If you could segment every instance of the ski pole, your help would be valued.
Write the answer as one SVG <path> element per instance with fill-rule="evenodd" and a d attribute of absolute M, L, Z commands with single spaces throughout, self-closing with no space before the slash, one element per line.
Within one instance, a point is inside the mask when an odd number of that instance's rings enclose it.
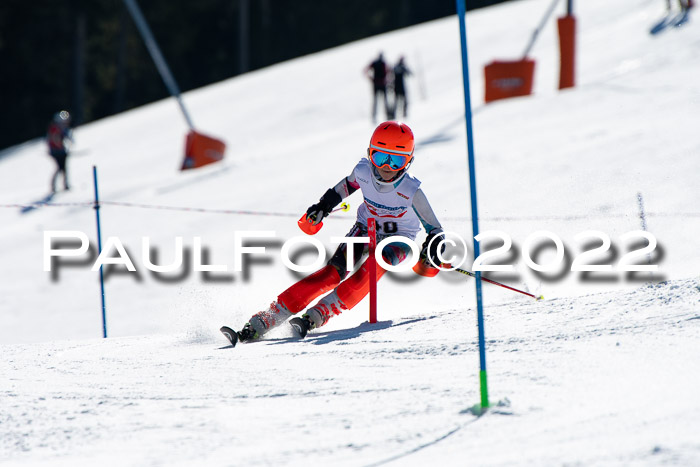
<path fill-rule="evenodd" d="M 492 284 L 500 286 L 505 288 L 528 296 L 533 298 L 538 301 L 544 299 L 543 295 L 536 296 L 533 294 L 517 289 L 493 280 L 481 276 L 481 280 Z M 453 271 L 458 272 L 465 275 L 476 278 L 476 274 L 472 272 L 462 269 L 458 268 L 454 268 Z M 442 266 L 451 267 L 449 264 L 444 264 Z"/>
<path fill-rule="evenodd" d="M 347 212 L 350 208 L 350 206 L 348 203 L 344 202 L 337 208 L 332 210 L 329 214 L 332 213 L 339 211 Z"/>
<path fill-rule="evenodd" d="M 303 214 L 298 221 L 298 225 L 303 232 L 309 235 L 313 235 L 317 233 L 323 226 L 323 222 L 318 222 L 320 223 L 313 225 L 315 224 L 310 223 L 315 220 L 317 216 L 309 216 L 308 219 L 306 214 Z M 329 212 L 329 214 L 339 211 L 347 212 L 350 208 L 350 204 L 343 202 L 339 207 Z"/>

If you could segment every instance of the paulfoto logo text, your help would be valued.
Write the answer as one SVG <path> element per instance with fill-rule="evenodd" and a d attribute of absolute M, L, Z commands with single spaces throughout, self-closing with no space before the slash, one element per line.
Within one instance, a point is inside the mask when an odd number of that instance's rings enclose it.
<path fill-rule="evenodd" d="M 540 230 L 529 235 L 520 248 L 515 248 L 511 237 L 503 231 L 492 230 L 479 233 L 472 241 L 490 245 L 489 249 L 479 254 L 468 266 L 474 271 L 491 272 L 515 272 L 514 262 L 518 258 L 512 252 L 520 250 L 520 257 L 528 268 L 538 272 L 561 271 L 562 267 L 573 272 L 658 272 L 659 266 L 653 263 L 657 252 L 657 240 L 651 233 L 641 230 L 631 231 L 619 236 L 619 240 L 628 251 L 616 261 L 601 264 L 600 258 L 616 250 L 610 237 L 602 231 L 592 230 L 579 233 L 573 238 L 584 250 L 572 256 L 559 236 L 550 231 Z M 182 269 L 185 246 L 184 237 L 176 236 L 173 240 L 175 256 L 169 264 L 156 264 L 152 258 L 153 244 L 149 237 L 141 237 L 141 255 L 136 258 L 129 254 L 120 238 L 112 236 L 107 238 L 101 251 L 90 267 L 94 272 L 107 265 L 121 266 L 130 272 L 137 272 L 135 261 L 152 273 L 171 273 Z M 188 263 L 194 272 L 239 272 L 243 270 L 244 257 L 270 255 L 266 246 L 248 246 L 249 242 L 278 239 L 275 231 L 234 231 L 232 236 L 233 246 L 232 264 L 205 264 L 201 237 L 192 237 L 190 249 L 192 258 Z M 308 236 L 297 236 L 283 241 L 278 257 L 289 270 L 300 273 L 312 272 L 322 267 L 327 261 L 326 248 L 319 239 Z M 50 272 L 59 258 L 86 258 L 91 247 L 89 238 L 83 231 L 44 231 L 43 254 L 43 271 Z M 422 248 L 413 240 L 404 236 L 389 236 L 378 242 L 375 254 L 378 265 L 388 271 L 397 272 L 410 271 L 419 260 Z M 439 264 L 428 258 L 433 267 L 445 270 L 459 268 L 472 258 L 468 242 L 456 232 L 444 232 L 430 241 L 438 243 L 437 248 L 426 248 L 438 252 Z M 411 257 L 397 265 L 387 264 L 381 253 L 384 247 L 395 242 L 408 245 L 412 252 Z M 318 254 L 312 264 L 298 265 L 290 257 L 295 250 L 310 246 L 315 248 Z M 369 244 L 368 237 L 330 237 L 331 244 Z M 347 248 L 347 269 L 352 270 L 354 265 L 353 248 Z M 545 261 L 540 262 L 542 250 L 551 250 Z"/>

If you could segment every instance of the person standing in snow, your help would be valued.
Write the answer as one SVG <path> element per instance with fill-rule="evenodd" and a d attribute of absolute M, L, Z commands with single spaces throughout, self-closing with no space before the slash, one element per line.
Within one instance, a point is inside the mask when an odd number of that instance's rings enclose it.
<path fill-rule="evenodd" d="M 420 186 L 420 181 L 407 172 L 413 161 L 414 137 L 411 129 L 404 123 L 390 121 L 380 124 L 374 131 L 365 157 L 356 164 L 351 173 L 323 195 L 318 202 L 309 207 L 304 220 L 314 225 L 318 224 L 345 198 L 360 189 L 365 201 L 358 209 L 356 222 L 345 237 L 367 237 L 367 218 L 375 217 L 377 225 L 377 242 L 395 235 L 404 236 L 414 240 L 422 225 L 428 234 L 421 251 L 421 260 L 436 265 L 441 263 L 438 255 L 444 248 L 439 240 L 430 241 L 444 232 Z M 322 295 L 327 294 L 303 314 L 290 320 L 293 330 L 302 338 L 311 330 L 323 326 L 334 316 L 351 309 L 365 297 L 369 290 L 369 268 L 366 262 L 368 247 L 367 243 L 342 244 L 337 249 L 325 267 L 294 284 L 278 296 L 268 308 L 253 315 L 240 332 L 236 332 L 226 326 L 220 329 L 232 343 L 256 340 L 291 317 L 304 311 L 313 300 Z M 410 247 L 404 243 L 391 242 L 380 253 L 388 264 L 397 265 L 407 257 Z M 348 278 L 348 248 L 352 248 L 353 266 L 362 265 Z M 377 279 L 386 271 L 377 264 Z"/>
<path fill-rule="evenodd" d="M 382 97 L 384 102 L 386 117 L 390 118 L 391 113 L 386 90 L 388 78 L 389 70 L 381 52 L 380 52 L 377 58 L 365 68 L 365 73 L 372 83 L 373 88 L 372 109 L 372 121 L 376 123 L 377 103 L 380 94 Z"/>
<path fill-rule="evenodd" d="M 407 118 L 407 108 L 408 106 L 406 94 L 405 77 L 410 76 L 412 74 L 404 62 L 404 58 L 403 55 L 393 69 L 393 78 L 394 100 L 394 115 L 398 116 L 399 109 L 401 109 L 403 118 Z"/>
<path fill-rule="evenodd" d="M 68 177 L 67 178 L 66 164 L 68 153 L 65 143 L 66 138 L 73 142 L 70 129 L 71 118 L 70 113 L 64 110 L 55 114 L 49 125 L 47 132 L 47 142 L 49 153 L 56 163 L 57 169 L 52 177 L 51 186 L 52 193 L 56 193 L 56 183 L 60 174 L 63 174 L 63 185 L 65 190 L 69 190 Z"/>

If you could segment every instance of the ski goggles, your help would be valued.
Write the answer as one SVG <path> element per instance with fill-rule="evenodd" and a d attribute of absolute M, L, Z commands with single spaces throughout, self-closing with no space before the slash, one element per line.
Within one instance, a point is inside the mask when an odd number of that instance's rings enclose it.
<path fill-rule="evenodd" d="M 393 171 L 398 171 L 406 167 L 411 158 L 410 156 L 383 152 L 378 150 L 370 150 L 370 161 L 378 168 L 387 168 Z"/>

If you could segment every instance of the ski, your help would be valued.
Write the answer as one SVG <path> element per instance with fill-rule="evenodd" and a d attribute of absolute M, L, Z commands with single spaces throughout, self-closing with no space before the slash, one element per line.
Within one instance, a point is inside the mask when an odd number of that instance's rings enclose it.
<path fill-rule="evenodd" d="M 657 23 L 650 29 L 650 35 L 656 35 L 664 30 L 674 22 L 675 16 L 670 13 L 665 16 Z"/>
<path fill-rule="evenodd" d="M 689 19 L 689 15 L 688 10 L 686 10 L 680 14 L 674 19 L 673 23 L 673 27 L 678 28 L 682 27 L 685 23 L 687 23 Z"/>
<path fill-rule="evenodd" d="M 311 327 L 308 319 L 296 317 L 291 319 L 290 319 L 289 323 L 296 337 L 301 339 L 305 338 L 307 334 Z"/>
<path fill-rule="evenodd" d="M 663 18 L 650 29 L 650 35 L 656 35 L 669 28 L 677 28 L 681 27 L 688 22 L 689 18 L 689 13 L 687 9 L 681 12 L 676 14 L 670 13 Z"/>
<path fill-rule="evenodd" d="M 43 198 L 33 202 L 28 205 L 22 206 L 20 210 L 21 214 L 25 214 L 29 212 L 33 211 L 49 203 L 53 200 L 57 193 L 53 192 L 47 195 Z"/>
<path fill-rule="evenodd" d="M 232 346 L 235 347 L 239 340 L 238 333 L 232 329 L 226 326 L 221 326 L 220 330 L 224 336 L 228 339 Z"/>

